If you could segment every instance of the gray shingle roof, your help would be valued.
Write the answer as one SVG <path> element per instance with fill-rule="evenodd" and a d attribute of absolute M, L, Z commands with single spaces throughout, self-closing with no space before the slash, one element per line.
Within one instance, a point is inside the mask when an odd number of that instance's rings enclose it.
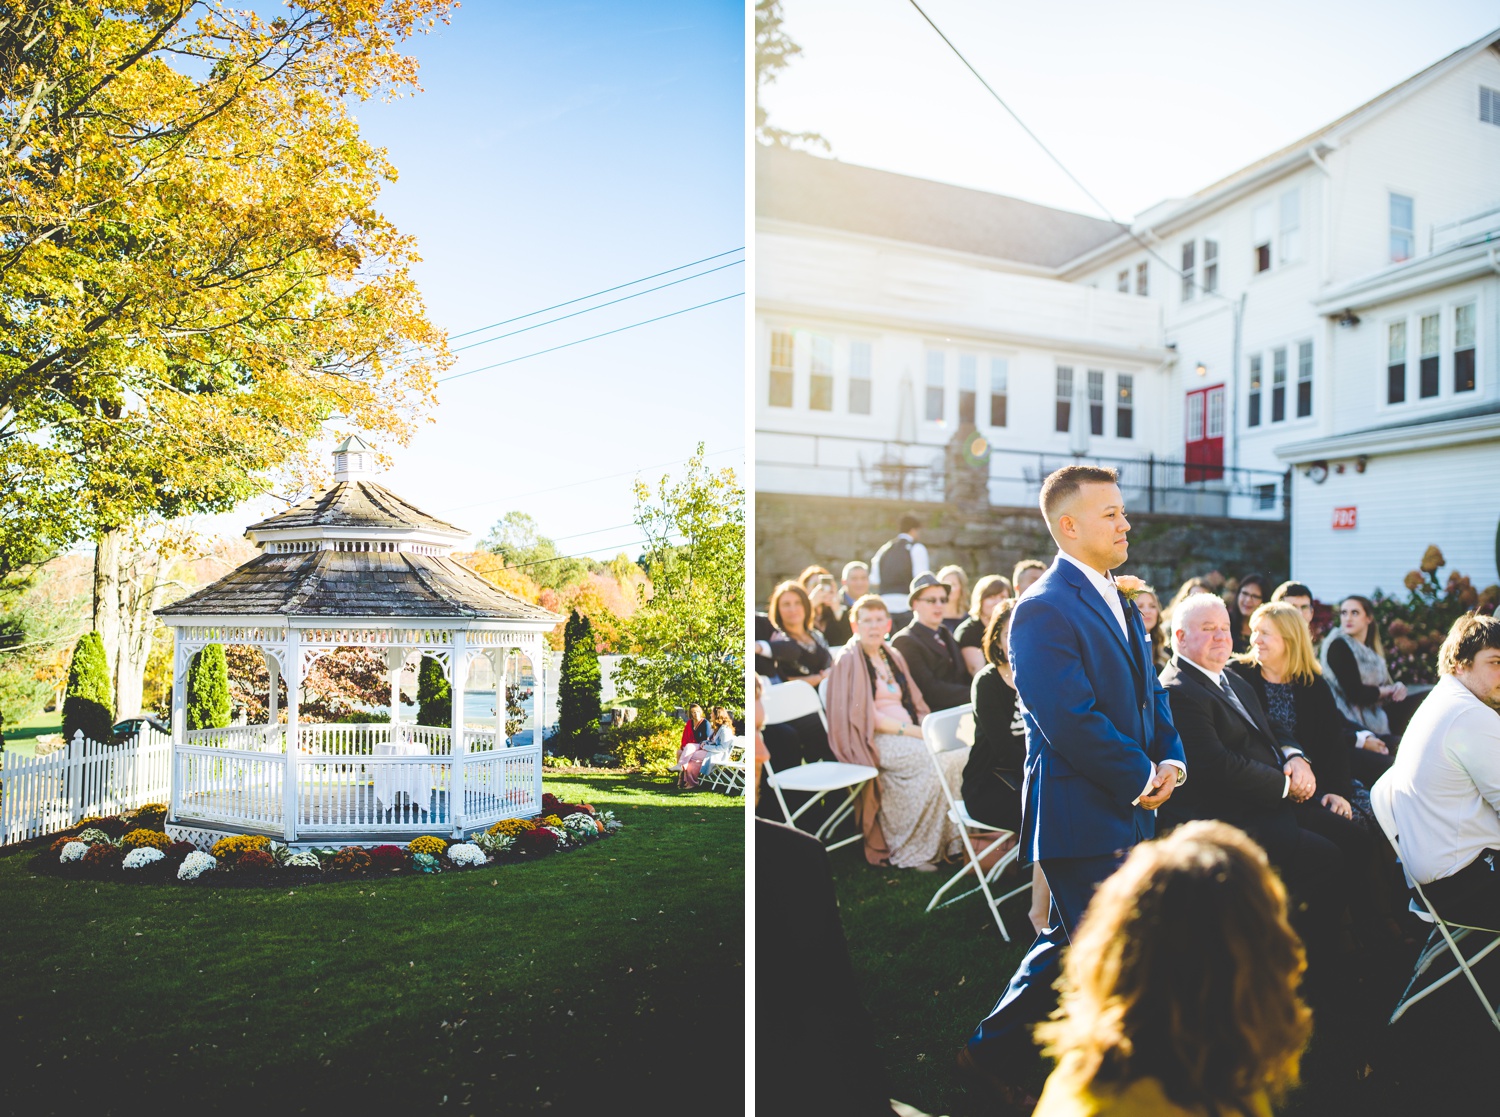
<path fill-rule="evenodd" d="M 212 584 L 156 612 L 164 616 L 241 616 L 461 618 L 560 622 L 563 618 L 502 590 L 451 558 L 402 552 L 354 552 L 321 550 L 311 552 L 261 555 Z"/>
<path fill-rule="evenodd" d="M 247 531 L 318 527 L 380 528 L 393 529 L 427 529 L 466 535 L 463 529 L 425 513 L 386 488 L 371 481 L 344 481 L 273 516 L 250 526 Z"/>
<path fill-rule="evenodd" d="M 1005 196 L 844 163 L 786 149 L 761 145 L 756 150 L 756 211 L 758 216 L 921 244 L 1049 268 L 1059 266 L 1127 231 L 1122 225 Z"/>

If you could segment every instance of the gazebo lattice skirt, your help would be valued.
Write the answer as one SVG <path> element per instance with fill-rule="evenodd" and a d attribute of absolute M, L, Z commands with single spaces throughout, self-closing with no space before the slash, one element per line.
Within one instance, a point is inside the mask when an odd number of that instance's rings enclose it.
<path fill-rule="evenodd" d="M 176 821 L 184 825 L 271 833 L 290 840 L 309 841 L 322 837 L 375 838 L 419 832 L 465 834 L 510 817 L 530 817 L 541 810 L 542 750 L 540 744 L 495 748 L 495 730 L 465 729 L 465 751 L 454 760 L 450 729 L 404 724 L 298 725 L 297 747 L 288 754 L 286 726 L 247 726 L 191 731 L 173 753 L 173 781 Z"/>

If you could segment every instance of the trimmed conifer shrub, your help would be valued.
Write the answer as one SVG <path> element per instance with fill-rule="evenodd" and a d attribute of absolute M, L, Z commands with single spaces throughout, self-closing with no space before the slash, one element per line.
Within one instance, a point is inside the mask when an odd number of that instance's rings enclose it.
<path fill-rule="evenodd" d="M 561 751 L 573 756 L 590 756 L 599 751 L 600 716 L 601 674 L 592 626 L 587 616 L 574 609 L 566 623 L 564 635 L 564 649 L 559 682 L 559 727 L 554 742 L 554 751 Z"/>
<path fill-rule="evenodd" d="M 204 647 L 194 658 L 189 669 L 187 682 L 186 723 L 189 730 L 208 728 L 221 728 L 229 725 L 231 714 L 227 662 L 222 644 L 211 644 Z"/>
<path fill-rule="evenodd" d="M 418 706 L 418 723 L 425 726 L 449 727 L 451 719 L 451 687 L 436 659 L 424 655 L 419 666 L 417 698 Z"/>
<path fill-rule="evenodd" d="M 69 671 L 63 707 L 63 734 L 70 744 L 75 733 L 81 730 L 85 739 L 108 744 L 113 740 L 113 691 L 102 638 L 96 630 L 82 636 L 76 645 Z"/>

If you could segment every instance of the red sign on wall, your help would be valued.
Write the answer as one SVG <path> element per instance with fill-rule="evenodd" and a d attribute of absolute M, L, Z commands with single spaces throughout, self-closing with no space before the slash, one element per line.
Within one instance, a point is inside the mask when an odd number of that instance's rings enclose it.
<path fill-rule="evenodd" d="M 1357 509 L 1354 505 L 1346 507 L 1336 507 L 1333 511 L 1333 519 L 1332 526 L 1333 530 L 1354 530 L 1357 525 Z"/>

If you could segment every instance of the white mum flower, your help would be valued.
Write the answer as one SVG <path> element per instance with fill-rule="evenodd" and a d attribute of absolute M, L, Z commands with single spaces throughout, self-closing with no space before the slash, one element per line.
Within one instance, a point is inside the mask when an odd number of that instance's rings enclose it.
<path fill-rule="evenodd" d="M 89 847 L 86 843 L 78 841 L 70 841 L 61 850 L 60 861 L 66 863 L 81 860 L 86 853 Z"/>
<path fill-rule="evenodd" d="M 461 866 L 475 866 L 487 863 L 487 858 L 484 852 L 478 845 L 471 843 L 459 843 L 449 847 L 447 854 L 448 858 L 455 864 Z"/>
<path fill-rule="evenodd" d="M 592 816 L 584 813 L 570 815 L 562 821 L 564 828 L 574 838 L 580 842 L 594 839 L 598 837 L 598 829 Z"/>
<path fill-rule="evenodd" d="M 157 861 L 163 860 L 164 854 L 158 849 L 151 847 L 141 847 L 132 850 L 127 854 L 123 862 L 123 869 L 139 869 Z"/>
<path fill-rule="evenodd" d="M 87 827 L 76 836 L 79 842 L 89 845 L 110 842 L 109 836 L 103 831 L 94 827 Z"/>
<path fill-rule="evenodd" d="M 217 864 L 216 860 L 211 854 L 195 850 L 187 855 L 179 869 L 178 876 L 181 880 L 194 880 L 204 872 L 214 870 Z"/>
<path fill-rule="evenodd" d="M 285 860 L 284 865 L 290 868 L 308 868 L 321 870 L 322 864 L 317 855 L 309 850 L 290 854 Z"/>

